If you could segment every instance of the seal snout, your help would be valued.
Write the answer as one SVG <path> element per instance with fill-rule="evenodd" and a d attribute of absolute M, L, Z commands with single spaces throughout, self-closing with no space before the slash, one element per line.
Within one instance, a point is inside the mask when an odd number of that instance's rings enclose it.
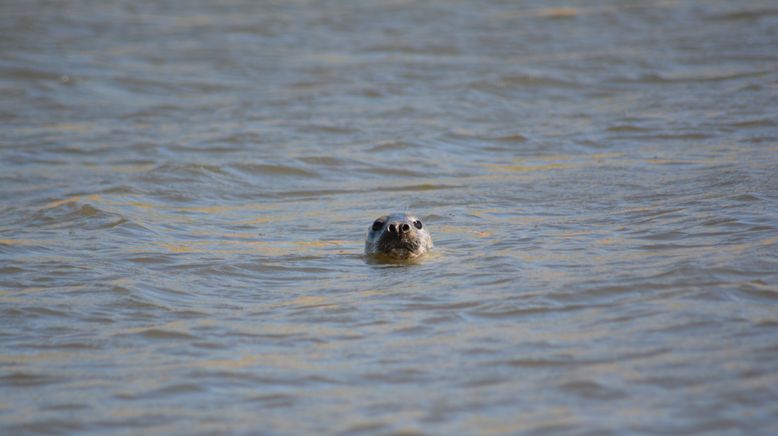
<path fill-rule="evenodd" d="M 409 224 L 405 223 L 393 222 L 388 225 L 387 230 L 389 233 L 394 234 L 401 235 L 409 232 L 411 228 Z"/>

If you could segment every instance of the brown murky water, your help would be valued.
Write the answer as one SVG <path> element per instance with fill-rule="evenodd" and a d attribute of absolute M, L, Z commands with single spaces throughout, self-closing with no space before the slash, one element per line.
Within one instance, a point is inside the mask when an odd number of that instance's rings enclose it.
<path fill-rule="evenodd" d="M 11 1 L 0 3 L 0 433 L 289 434 L 353 433 L 504 434 L 559 432 L 578 434 L 665 433 L 773 434 L 778 431 L 778 5 L 772 1 L 306 1 Z M 364 234 L 374 217 L 392 211 L 412 211 L 424 219 L 437 246 L 433 255 L 414 266 L 372 265 L 361 257 Z"/>

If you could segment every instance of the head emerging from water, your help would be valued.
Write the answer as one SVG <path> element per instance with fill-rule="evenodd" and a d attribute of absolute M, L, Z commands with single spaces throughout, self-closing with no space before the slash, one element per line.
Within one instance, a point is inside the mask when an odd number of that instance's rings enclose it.
<path fill-rule="evenodd" d="M 419 258 L 433 247 L 431 238 L 425 226 L 420 220 L 413 216 L 405 214 L 398 213 L 382 216 L 374 221 L 368 231 L 365 246 L 365 254 L 371 255 L 385 256 L 394 259 L 405 260 Z"/>

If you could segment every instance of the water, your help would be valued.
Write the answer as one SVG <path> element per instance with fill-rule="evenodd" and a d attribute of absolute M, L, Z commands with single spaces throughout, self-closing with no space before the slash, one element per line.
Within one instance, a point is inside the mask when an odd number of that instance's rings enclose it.
<path fill-rule="evenodd" d="M 767 434 L 778 432 L 778 8 L 773 1 L 548 2 L 380 1 L 40 1 L 4 1 L 0 6 L 0 417 L 1 433 L 356 434 L 678 433 Z M 435 240 L 435 252 L 418 265 L 370 265 L 361 255 L 365 232 L 378 215 L 406 211 L 421 216 Z"/>

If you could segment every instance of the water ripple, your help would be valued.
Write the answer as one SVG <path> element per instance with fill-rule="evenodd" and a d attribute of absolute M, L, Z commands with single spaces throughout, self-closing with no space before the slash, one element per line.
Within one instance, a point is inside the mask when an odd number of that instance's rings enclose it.
<path fill-rule="evenodd" d="M 0 150 L 0 433 L 304 433 L 514 434 L 535 433 L 768 433 L 776 427 L 778 294 L 778 136 L 775 126 L 776 8 L 769 2 L 616 2 L 549 6 L 540 2 L 354 2 L 146 2 L 142 4 L 72 0 L 64 7 L 32 7 L 26 2 L 3 2 L 0 71 L 2 142 Z M 411 264 L 369 262 L 362 254 L 364 237 L 374 218 L 392 211 L 419 215 L 436 243 L 431 255 Z"/>

